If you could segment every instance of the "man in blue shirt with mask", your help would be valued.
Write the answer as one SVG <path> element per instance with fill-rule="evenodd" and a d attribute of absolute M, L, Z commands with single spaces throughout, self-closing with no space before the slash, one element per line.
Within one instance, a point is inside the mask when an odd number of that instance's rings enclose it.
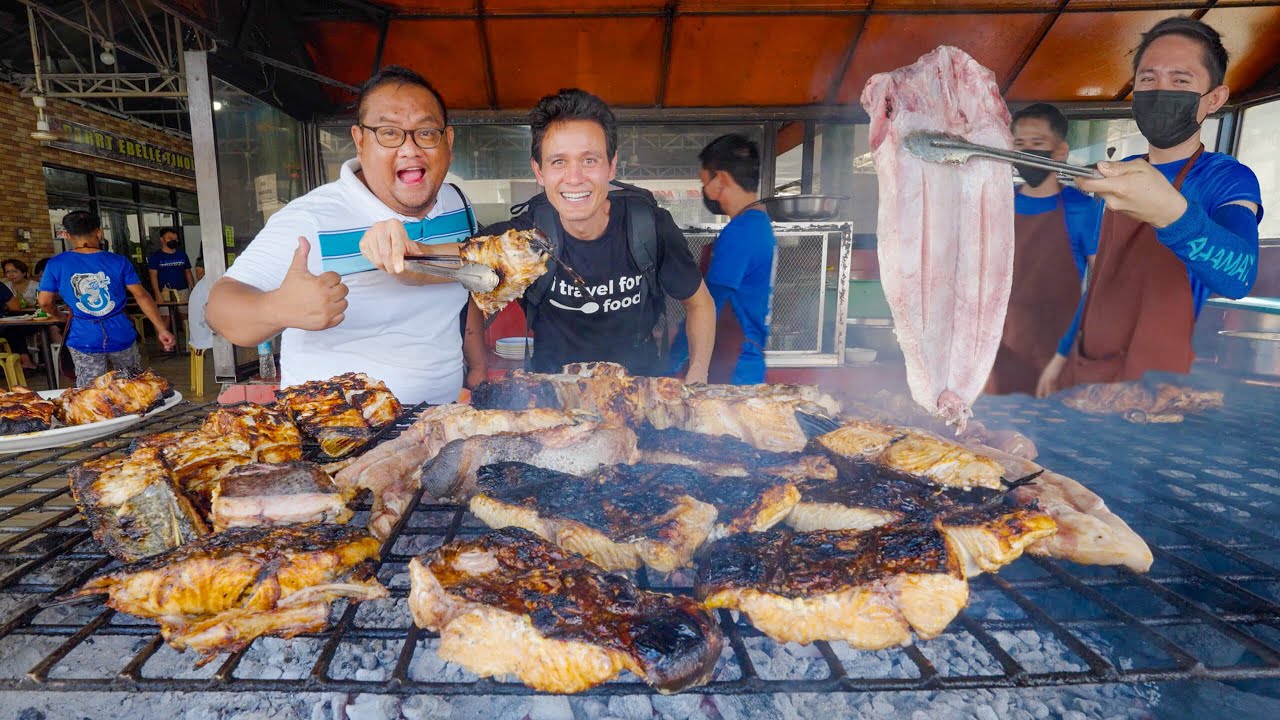
<path fill-rule="evenodd" d="M 1151 147 L 1148 156 L 1098 164 L 1102 179 L 1080 179 L 1076 186 L 1105 200 L 1096 261 L 1077 318 L 1037 385 L 1038 396 L 1079 384 L 1137 380 L 1150 371 L 1188 374 L 1194 356 L 1191 344 L 1194 321 L 1210 292 L 1237 299 L 1249 293 L 1257 276 L 1258 224 L 1263 214 L 1258 180 L 1252 171 L 1229 155 L 1205 151 L 1198 136 L 1204 119 L 1227 103 L 1230 90 L 1223 84 L 1229 56 L 1216 29 L 1191 18 L 1169 18 L 1147 31 L 1134 57 L 1133 118 Z"/>
<path fill-rule="evenodd" d="M 699 153 L 704 204 L 712 214 L 731 217 L 710 249 L 710 262 L 704 262 L 705 281 L 716 307 L 716 334 L 707 380 L 713 383 L 756 384 L 765 382 L 766 369 L 764 351 L 768 339 L 770 310 L 775 266 L 776 242 L 768 214 L 759 208 L 749 208 L 758 198 L 760 159 L 757 145 L 742 135 L 726 134 L 714 140 Z M 673 344 L 672 359 L 676 370 L 688 359 L 687 339 L 682 330 Z"/>

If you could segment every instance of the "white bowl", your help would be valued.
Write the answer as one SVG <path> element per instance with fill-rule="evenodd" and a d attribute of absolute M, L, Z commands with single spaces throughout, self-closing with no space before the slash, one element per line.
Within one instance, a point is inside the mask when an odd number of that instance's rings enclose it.
<path fill-rule="evenodd" d="M 846 348 L 844 356 L 847 363 L 873 363 L 877 355 L 877 350 L 857 347 L 856 347 L 854 348 Z"/>

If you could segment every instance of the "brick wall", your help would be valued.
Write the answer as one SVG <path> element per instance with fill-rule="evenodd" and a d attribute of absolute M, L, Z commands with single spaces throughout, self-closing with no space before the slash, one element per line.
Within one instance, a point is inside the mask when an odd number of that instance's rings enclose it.
<path fill-rule="evenodd" d="M 0 164 L 0 258 L 18 257 L 32 264 L 35 260 L 52 254 L 54 245 L 47 209 L 48 205 L 42 168 L 43 164 L 53 164 L 173 188 L 195 191 L 195 180 L 167 173 L 49 147 L 29 137 L 37 121 L 36 110 L 29 97 L 22 97 L 14 86 L 0 83 L 0 139 L 8 140 Z M 191 155 L 191 141 L 66 102 L 50 100 L 45 113 L 186 153 Z M 17 229 L 25 229 L 31 231 L 31 251 L 17 251 Z"/>

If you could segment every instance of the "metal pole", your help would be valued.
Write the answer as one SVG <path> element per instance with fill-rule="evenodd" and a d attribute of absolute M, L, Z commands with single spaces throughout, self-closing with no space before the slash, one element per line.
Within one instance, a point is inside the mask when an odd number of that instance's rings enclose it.
<path fill-rule="evenodd" d="M 197 184 L 197 195 L 201 224 L 201 243 L 206 275 L 214 283 L 225 274 L 226 268 L 218 176 L 216 141 L 213 123 L 211 79 L 208 73 L 207 53 L 201 50 L 184 52 L 190 123 Z M 213 352 L 216 382 L 233 382 L 237 380 L 234 346 L 222 337 L 215 334 Z"/>

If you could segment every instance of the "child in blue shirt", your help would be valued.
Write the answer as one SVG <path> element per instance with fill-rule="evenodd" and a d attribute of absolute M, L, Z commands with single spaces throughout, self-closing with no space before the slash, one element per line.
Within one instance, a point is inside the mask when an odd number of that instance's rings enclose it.
<path fill-rule="evenodd" d="M 99 217 L 86 211 L 74 211 L 63 217 L 63 224 L 73 248 L 50 259 L 40 280 L 38 300 L 41 308 L 56 320 L 64 319 L 55 304 L 55 293 L 60 294 L 70 308 L 72 321 L 65 340 L 75 365 L 78 387 L 84 387 L 108 370 L 108 363 L 116 370 L 142 371 L 135 329 L 126 312 L 127 292 L 134 297 L 143 313 L 155 326 L 158 339 L 167 352 L 176 346 L 176 341 L 165 325 L 152 298 L 143 287 L 130 261 L 123 256 L 101 250 L 102 229 Z"/>

